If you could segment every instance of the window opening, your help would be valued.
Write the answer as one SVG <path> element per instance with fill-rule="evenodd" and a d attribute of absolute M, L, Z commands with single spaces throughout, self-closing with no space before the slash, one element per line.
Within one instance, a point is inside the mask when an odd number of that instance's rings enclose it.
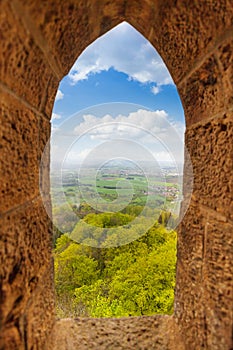
<path fill-rule="evenodd" d="M 173 310 L 176 256 L 176 228 L 188 204 L 188 196 L 180 214 L 180 205 L 182 197 L 184 115 L 178 93 L 164 62 L 149 42 L 128 23 L 124 22 L 98 39 L 82 53 L 66 77 L 61 81 L 56 97 L 52 117 L 51 154 L 51 192 L 54 232 L 55 281 L 57 300 L 57 316 L 62 317 L 113 317 L 164 314 L 171 314 Z"/>

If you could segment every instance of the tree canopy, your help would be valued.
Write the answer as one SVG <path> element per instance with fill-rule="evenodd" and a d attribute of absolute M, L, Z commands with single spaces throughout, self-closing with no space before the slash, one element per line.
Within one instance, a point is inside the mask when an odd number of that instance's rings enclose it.
<path fill-rule="evenodd" d="M 164 227 L 165 220 L 156 221 L 153 227 L 145 234 L 141 236 L 140 226 L 135 234 L 136 239 L 127 244 L 115 247 L 105 248 L 106 241 L 119 239 L 113 235 L 105 238 L 103 229 L 117 226 L 120 231 L 122 225 L 130 224 L 134 215 L 127 213 L 92 213 L 85 216 L 83 225 L 79 222 L 70 233 L 64 234 L 57 238 L 54 251 L 55 269 L 55 279 L 58 316 L 63 317 L 71 316 L 76 317 L 82 316 L 101 317 L 116 317 L 161 314 L 171 314 L 173 310 L 174 289 L 175 285 L 176 251 L 176 232 Z M 90 236 L 86 223 L 95 227 L 94 233 Z M 81 244 L 70 239 L 77 236 Z M 101 242 L 101 248 L 97 248 L 97 242 Z M 163 219 L 167 217 L 164 213 Z"/>

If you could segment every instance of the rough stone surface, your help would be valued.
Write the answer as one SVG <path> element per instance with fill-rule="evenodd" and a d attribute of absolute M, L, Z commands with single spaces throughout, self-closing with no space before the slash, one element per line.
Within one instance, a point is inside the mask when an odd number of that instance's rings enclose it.
<path fill-rule="evenodd" d="M 115 319 L 74 319 L 76 320 L 67 319 L 61 320 L 57 322 L 54 328 L 54 333 L 52 338 L 54 342 L 49 344 L 48 350 L 53 349 L 55 344 L 56 350 L 74 350 L 78 349 L 83 350 L 107 349 L 116 350 L 129 350 L 133 349 L 142 350 L 170 350 L 174 349 L 185 350 L 176 330 L 177 327 L 172 317 L 164 316 L 155 316 L 153 317 L 135 317 Z"/>
<path fill-rule="evenodd" d="M 47 165 L 50 164 L 50 122 L 43 117 L 42 117 L 40 118 L 39 119 L 39 139 L 38 156 L 39 178 L 38 184 L 39 186 L 40 193 L 44 201 L 49 200 L 50 200 L 50 177 L 49 172 L 50 174 L 50 167 Z"/>
<path fill-rule="evenodd" d="M 48 85 L 45 90 L 44 101 L 41 109 L 47 117 L 49 121 L 52 114 L 52 111 L 59 83 L 59 81 L 57 78 L 53 77 L 51 77 L 51 79 L 48 83 Z"/>
<path fill-rule="evenodd" d="M 1 217 L 0 226 L 1 237 L 0 238 L 0 274 L 1 300 L 0 323 L 2 326 L 2 332 L 7 331 L 8 337 L 12 337 L 12 343 L 17 335 L 20 340 L 18 347 L 8 347 L 8 342 L 2 339 L 0 343 L 0 349 L 14 349 L 23 348 L 23 342 L 28 341 L 28 327 L 38 328 L 39 333 L 41 330 L 41 321 L 45 317 L 46 324 L 50 325 L 54 299 L 51 286 L 52 281 L 51 274 L 51 232 L 49 236 L 50 223 L 40 198 L 39 198 L 16 210 L 8 212 Z M 43 290 L 42 297 L 44 302 L 40 301 L 40 305 L 36 306 L 37 300 L 37 296 L 40 290 Z M 32 315 L 35 314 L 43 314 L 47 316 L 42 318 L 35 323 Z M 35 306 L 31 311 L 31 305 Z M 44 304 L 44 309 L 40 307 Z M 48 308 L 47 304 L 52 306 Z M 28 319 L 27 323 L 24 321 Z M 49 314 L 47 310 L 50 310 Z"/>
<path fill-rule="evenodd" d="M 67 73 L 76 59 L 87 46 L 96 39 L 114 26 L 118 24 L 124 19 L 123 15 L 124 11 L 124 1 L 110 1 L 106 0 L 102 1 L 67 1 L 62 3 L 58 0 L 48 1 L 44 0 L 37 3 L 30 0 L 22 0 L 25 9 L 29 11 L 35 25 L 41 32 L 47 43 L 51 52 L 57 59 L 57 63 L 59 68 L 63 73 Z"/>
<path fill-rule="evenodd" d="M 126 9 L 126 20 L 128 21 L 144 35 L 148 38 L 162 56 L 177 84 L 192 70 L 195 65 L 201 61 L 218 42 L 218 37 L 227 36 L 232 37 L 232 19 L 233 13 L 232 2 L 227 0 L 215 1 L 207 1 L 204 7 L 202 2 L 196 1 L 178 1 L 168 0 L 146 1 L 146 5 L 136 0 L 127 2 Z"/>
<path fill-rule="evenodd" d="M 39 191 L 38 186 L 39 182 L 38 161 L 38 118 L 31 110 L 27 109 L 24 105 L 8 95 L 8 94 L 0 92 L 1 106 L 0 105 L 1 127 L 0 133 L 1 139 L 0 166 L 1 190 L 0 214 L 33 198 L 39 195 Z"/>
<path fill-rule="evenodd" d="M 204 206 L 200 208 L 197 202 L 192 201 L 187 212 L 185 217 L 182 222 L 178 234 L 178 254 L 176 295 L 175 306 L 175 316 L 179 321 L 179 325 L 183 334 L 186 338 L 186 345 L 188 349 L 231 349 L 232 321 L 232 309 L 233 287 L 232 282 L 233 268 L 232 264 L 233 254 L 233 225 L 227 222 L 225 216 L 217 217 L 216 212 L 208 209 Z"/>
<path fill-rule="evenodd" d="M 198 202 L 211 208 L 224 215 L 229 219 L 233 220 L 233 203 L 232 199 L 233 191 L 233 177 L 228 174 L 232 174 L 233 166 L 233 119 L 232 115 L 224 115 L 223 118 L 217 118 L 204 124 L 200 124 L 186 131 L 186 146 L 189 152 L 192 161 L 194 181 L 193 188 L 193 195 Z"/>
<path fill-rule="evenodd" d="M 52 0 L 1 0 L 0 5 L 0 38 L 1 42 L 0 63 L 0 174 L 1 178 L 0 207 L 0 350 L 107 349 L 228 350 L 232 349 L 232 286 L 233 182 L 232 178 L 233 162 L 233 45 L 232 41 L 233 23 L 233 8 L 231 0 L 206 1 L 172 0 L 104 0 L 68 1 Z M 49 152 L 41 159 L 50 131 L 49 119 L 59 81 L 69 70 L 78 56 L 92 41 L 125 19 L 150 40 L 164 60 L 178 88 L 185 112 L 187 126 L 186 145 L 193 164 L 193 170 L 185 163 L 184 191 L 188 191 L 193 175 L 194 181 L 192 198 L 187 212 L 179 228 L 178 241 L 177 281 L 175 297 L 175 312 L 173 317 L 164 316 L 121 319 L 101 319 L 58 320 L 55 324 L 52 271 L 51 266 L 51 224 L 40 199 L 40 188 L 47 204 L 47 210 L 51 211 L 49 192 Z M 39 170 L 44 171 L 44 183 L 39 178 Z"/>
<path fill-rule="evenodd" d="M 233 105 L 233 39 L 232 39 L 228 41 L 230 42 L 225 42 L 224 44 L 220 46 L 218 51 L 217 54 L 217 58 L 218 56 L 220 62 L 220 66 L 222 70 L 222 74 L 225 78 L 225 91 L 227 98 L 226 102 L 230 101 L 229 102 L 230 107 L 231 106 Z M 226 107 L 227 109 L 227 105 L 226 103 Z"/>
<path fill-rule="evenodd" d="M 54 299 L 53 276 L 53 269 L 50 263 L 42 276 L 41 275 L 40 283 L 33 296 L 27 306 L 26 312 L 23 320 L 25 337 L 24 341 L 27 345 L 28 349 L 47 349 L 48 338 L 51 336 L 51 333 L 54 326 L 54 309 L 55 303 Z"/>
<path fill-rule="evenodd" d="M 230 349 L 232 345 L 231 341 L 233 316 L 232 308 L 233 292 L 232 280 L 233 272 L 233 234 L 233 225 L 217 220 L 210 216 L 206 226 L 206 241 L 204 261 L 203 272 L 203 287 L 205 295 L 206 318 L 207 332 L 207 347 L 214 349 L 226 348 Z"/>
<path fill-rule="evenodd" d="M 1 45 L 0 58 L 1 62 L 0 67 L 0 81 L 17 94 L 28 102 L 33 106 L 39 109 L 41 102 L 43 99 L 44 88 L 48 79 L 51 75 L 50 68 L 44 60 L 42 52 L 34 42 L 32 37 L 24 27 L 19 18 L 12 12 L 11 7 L 8 1 L 2 1 L 0 4 L 0 31 Z"/>
<path fill-rule="evenodd" d="M 206 60 L 200 68 L 191 76 L 189 80 L 184 83 L 180 88 L 182 92 L 183 100 L 184 107 L 187 117 L 186 121 L 188 126 L 193 123 L 201 121 L 206 118 L 216 115 L 221 112 L 226 103 L 226 99 L 229 95 L 226 92 L 223 80 L 222 74 L 217 61 L 215 57 L 212 56 Z"/>

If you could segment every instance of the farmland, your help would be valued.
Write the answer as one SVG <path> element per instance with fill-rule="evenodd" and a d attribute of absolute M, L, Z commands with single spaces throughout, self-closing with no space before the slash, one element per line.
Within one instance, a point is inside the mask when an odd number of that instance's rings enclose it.
<path fill-rule="evenodd" d="M 100 170 L 93 167 L 83 169 L 81 174 L 74 170 L 65 170 L 62 175 L 62 180 L 60 183 L 56 173 L 52 173 L 51 180 L 52 187 L 51 192 L 53 202 L 59 205 L 59 199 L 62 193 L 64 193 L 66 200 L 71 205 L 79 206 L 90 201 L 97 210 L 103 208 L 106 204 L 111 212 L 113 210 L 116 203 L 124 205 L 143 205 L 147 204 L 150 208 L 165 209 L 173 209 L 180 197 L 181 189 L 175 169 L 163 169 L 163 173 L 158 176 L 150 174 L 146 176 L 136 169 L 127 167 L 124 168 L 115 166 L 111 168 L 107 167 Z"/>

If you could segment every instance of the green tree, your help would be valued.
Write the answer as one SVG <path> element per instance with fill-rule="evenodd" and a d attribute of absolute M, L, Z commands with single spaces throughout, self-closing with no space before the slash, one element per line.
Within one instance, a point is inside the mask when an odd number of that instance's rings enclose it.
<path fill-rule="evenodd" d="M 77 225 L 71 234 L 66 234 L 57 239 L 56 247 L 54 251 L 55 259 L 55 281 L 56 285 L 58 314 L 62 317 L 69 316 L 113 317 L 160 314 L 170 314 L 173 309 L 173 305 L 175 281 L 176 251 L 176 232 L 167 229 L 157 221 L 147 233 L 143 235 L 144 229 L 143 220 L 138 220 L 137 225 L 131 225 L 128 220 L 132 218 L 129 214 L 103 213 L 99 214 L 88 214 L 87 223 L 98 224 L 90 231 L 86 222 L 82 221 Z M 72 241 L 77 236 L 85 244 L 79 244 Z M 129 237 L 133 240 L 129 244 L 119 245 L 127 241 Z M 104 235 L 106 229 L 102 226 L 108 226 L 108 236 Z M 102 245 L 101 249 L 94 246 L 95 242 Z M 119 223 L 128 223 L 116 228 Z M 111 243 L 116 246 L 109 249 Z"/>

